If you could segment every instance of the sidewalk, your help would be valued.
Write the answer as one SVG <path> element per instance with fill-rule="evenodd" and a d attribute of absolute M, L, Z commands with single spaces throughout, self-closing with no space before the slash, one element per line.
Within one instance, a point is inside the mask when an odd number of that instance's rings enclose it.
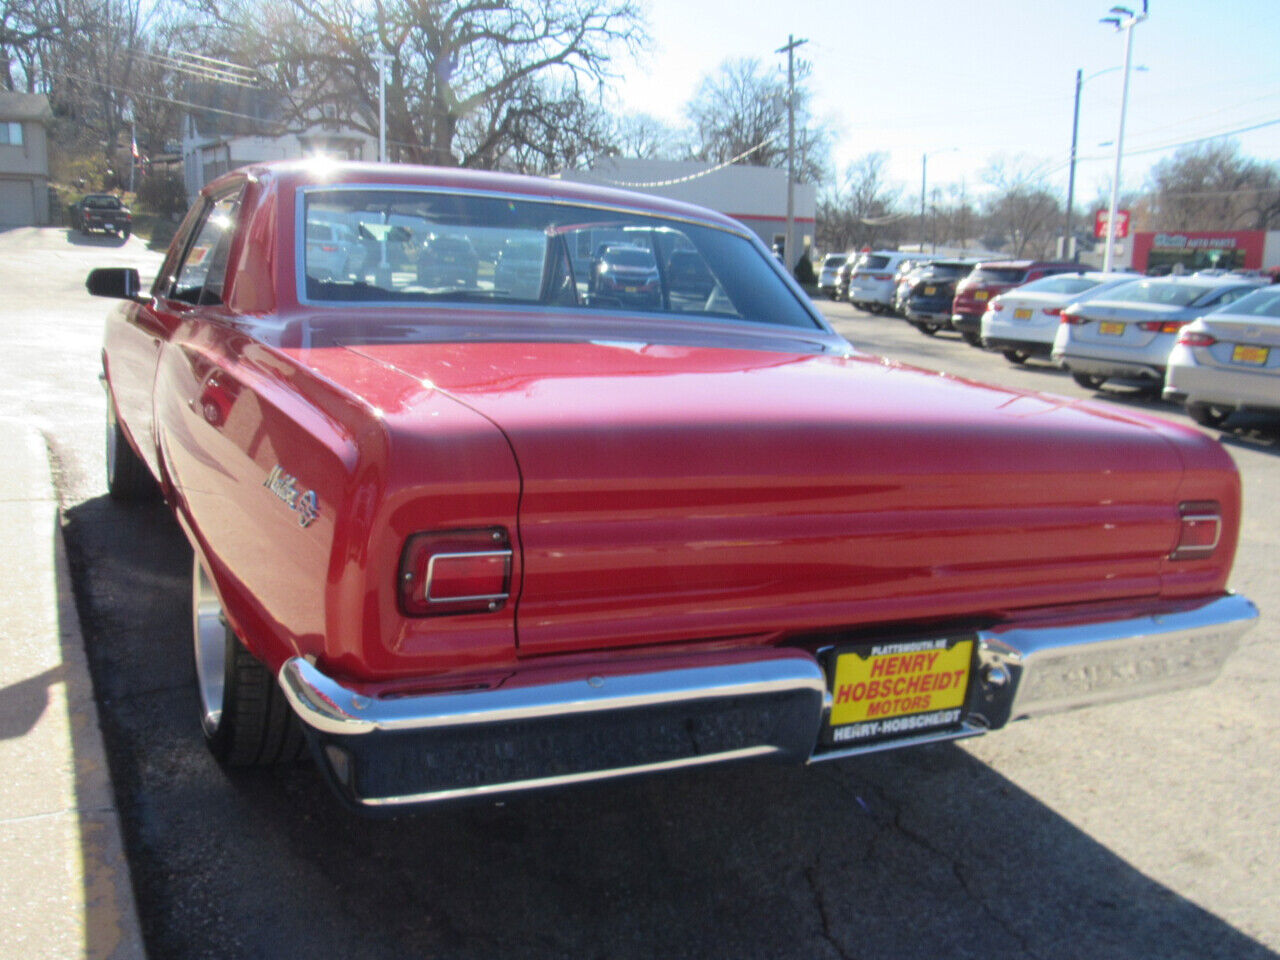
<path fill-rule="evenodd" d="M 45 443 L 38 432 L 19 423 L 0 419 L 0 445 L 8 463 L 0 475 L 0 771 L 0 956 L 62 960 L 144 960 L 144 952 L 79 624 L 74 604 Z"/>

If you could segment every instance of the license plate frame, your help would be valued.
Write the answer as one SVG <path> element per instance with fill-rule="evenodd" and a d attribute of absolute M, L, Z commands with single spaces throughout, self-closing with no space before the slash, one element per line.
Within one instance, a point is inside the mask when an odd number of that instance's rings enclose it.
<path fill-rule="evenodd" d="M 1270 357 L 1270 347 L 1257 346 L 1246 344 L 1235 344 L 1232 351 L 1231 360 L 1234 363 L 1254 367 L 1261 367 L 1266 365 Z"/>
<path fill-rule="evenodd" d="M 1126 328 L 1127 324 L 1122 322 L 1108 321 L 1101 321 L 1098 328 L 1101 335 L 1110 336 L 1123 336 Z"/>
<path fill-rule="evenodd" d="M 828 746 L 847 746 L 898 739 L 958 728 L 965 719 L 975 670 L 977 639 L 972 633 L 955 636 L 838 646 L 830 652 L 827 662 L 828 681 L 832 695 L 832 706 L 823 725 L 821 740 Z"/>

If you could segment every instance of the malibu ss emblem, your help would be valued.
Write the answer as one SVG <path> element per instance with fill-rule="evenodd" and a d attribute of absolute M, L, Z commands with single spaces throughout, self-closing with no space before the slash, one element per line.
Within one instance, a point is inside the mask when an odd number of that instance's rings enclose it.
<path fill-rule="evenodd" d="M 292 510 L 296 513 L 299 525 L 305 528 L 317 519 L 319 513 L 318 496 L 314 490 L 305 490 L 298 487 L 296 478 L 284 472 L 278 463 L 272 469 L 263 485 L 278 497 Z"/>

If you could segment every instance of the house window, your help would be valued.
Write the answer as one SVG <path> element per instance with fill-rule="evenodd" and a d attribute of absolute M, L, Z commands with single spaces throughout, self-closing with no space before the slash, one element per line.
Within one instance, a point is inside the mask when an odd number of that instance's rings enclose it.
<path fill-rule="evenodd" d="M 12 145 L 19 146 L 23 144 L 23 131 L 21 122 L 0 122 L 0 145 Z"/>

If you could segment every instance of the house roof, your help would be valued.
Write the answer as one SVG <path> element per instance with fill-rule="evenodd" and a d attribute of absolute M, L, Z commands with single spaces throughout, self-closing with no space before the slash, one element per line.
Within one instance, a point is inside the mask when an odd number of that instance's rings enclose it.
<path fill-rule="evenodd" d="M 35 121 L 48 122 L 52 117 L 48 96 L 41 94 L 32 94 L 17 92 L 0 92 L 0 121 Z"/>

